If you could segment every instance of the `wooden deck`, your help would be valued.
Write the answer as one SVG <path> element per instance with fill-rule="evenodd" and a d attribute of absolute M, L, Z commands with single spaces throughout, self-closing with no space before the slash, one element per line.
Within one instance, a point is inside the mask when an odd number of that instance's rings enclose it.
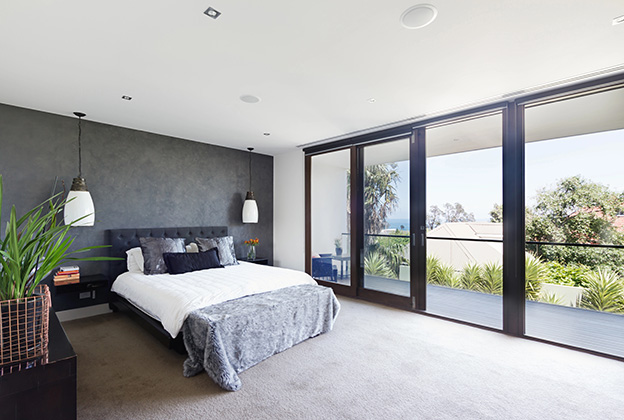
<path fill-rule="evenodd" d="M 542 339 L 624 358 L 624 315 L 620 315 L 530 301 L 526 302 L 526 336 Z M 430 285 L 427 288 L 427 312 L 451 318 L 502 330 L 502 296 Z M 365 287 L 371 289 L 409 297 L 409 282 L 366 276 Z"/>

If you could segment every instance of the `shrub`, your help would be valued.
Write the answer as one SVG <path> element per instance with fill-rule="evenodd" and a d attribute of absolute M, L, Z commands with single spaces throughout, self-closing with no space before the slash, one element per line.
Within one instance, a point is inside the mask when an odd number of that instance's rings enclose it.
<path fill-rule="evenodd" d="M 581 300 L 581 307 L 594 310 L 607 312 L 624 313 L 624 284 L 622 278 L 614 271 L 608 267 L 600 267 L 586 275 L 585 280 L 585 285 L 586 289 Z"/>
<path fill-rule="evenodd" d="M 433 284 L 439 284 L 437 276 L 438 276 L 438 269 L 441 263 L 437 257 L 433 255 L 427 255 L 426 262 L 426 274 L 427 282 Z"/>
<path fill-rule="evenodd" d="M 479 290 L 479 285 L 482 281 L 482 270 L 480 266 L 476 263 L 468 264 L 463 268 L 461 278 L 461 287 L 468 290 Z"/>
<path fill-rule="evenodd" d="M 547 273 L 546 282 L 556 284 L 570 286 L 582 286 L 585 277 L 591 271 L 587 266 L 575 264 L 564 265 L 558 262 L 552 261 L 548 261 L 544 263 L 548 272 Z"/>
<path fill-rule="evenodd" d="M 482 280 L 479 286 L 478 290 L 485 293 L 502 295 L 503 266 L 499 263 L 495 263 L 491 262 L 483 265 L 482 272 Z"/>
<path fill-rule="evenodd" d="M 531 253 L 526 253 L 525 258 L 525 293 L 526 299 L 533 300 L 538 300 L 541 285 L 547 277 L 548 269 L 542 262 L 540 258 L 535 256 Z"/>
<path fill-rule="evenodd" d="M 384 256 L 376 252 L 372 252 L 367 255 L 364 260 L 364 268 L 365 274 L 369 275 L 382 277 L 389 278 L 396 278 L 396 277 L 393 271 L 389 266 Z"/>
<path fill-rule="evenodd" d="M 440 264 L 437 270 L 438 270 L 437 277 L 440 285 L 455 288 L 461 288 L 461 279 L 458 275 L 453 267 L 449 265 Z"/>

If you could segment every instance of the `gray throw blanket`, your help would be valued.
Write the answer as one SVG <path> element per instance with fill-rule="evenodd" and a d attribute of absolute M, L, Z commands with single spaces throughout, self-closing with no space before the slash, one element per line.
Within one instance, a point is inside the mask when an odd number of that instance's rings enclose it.
<path fill-rule="evenodd" d="M 204 369 L 217 384 L 226 390 L 235 391 L 241 388 L 241 382 L 237 374 L 253 366 L 272 355 L 285 350 L 309 338 L 331 330 L 340 306 L 331 288 L 315 285 L 299 285 L 216 304 L 194 311 L 188 316 L 183 325 L 184 342 L 188 353 L 188 358 L 184 364 L 184 376 L 188 377 L 196 375 Z"/>

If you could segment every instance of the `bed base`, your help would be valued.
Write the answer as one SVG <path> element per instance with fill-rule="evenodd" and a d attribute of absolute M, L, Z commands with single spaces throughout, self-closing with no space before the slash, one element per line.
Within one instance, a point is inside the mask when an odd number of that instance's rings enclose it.
<path fill-rule="evenodd" d="M 163 228 L 113 229 L 107 231 L 108 242 L 111 246 L 110 251 L 110 257 L 119 257 L 120 259 L 109 262 L 109 276 L 111 285 L 120 274 L 126 271 L 126 250 L 140 246 L 139 237 L 185 238 L 187 244 L 194 241 L 196 237 L 205 237 L 210 238 L 228 235 L 228 228 L 224 226 L 207 226 L 205 227 L 177 227 Z M 165 330 L 160 322 L 146 314 L 122 297 L 112 291 L 109 306 L 115 312 L 122 312 L 127 314 L 150 333 L 169 348 L 174 350 L 181 354 L 187 354 L 183 341 L 182 331 L 174 338 Z"/>
<path fill-rule="evenodd" d="M 183 339 L 182 331 L 174 338 L 165 330 L 160 322 L 141 311 L 124 298 L 112 292 L 109 304 L 110 309 L 114 312 L 119 312 L 127 315 L 164 345 L 180 354 L 187 354 Z"/>

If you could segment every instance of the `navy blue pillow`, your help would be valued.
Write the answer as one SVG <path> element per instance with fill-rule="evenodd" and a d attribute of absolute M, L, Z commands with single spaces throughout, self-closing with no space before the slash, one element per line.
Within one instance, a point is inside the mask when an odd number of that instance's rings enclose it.
<path fill-rule="evenodd" d="M 216 248 L 213 248 L 207 251 L 196 253 L 163 253 L 163 258 L 170 274 L 180 274 L 200 270 L 215 268 L 223 268 L 219 260 L 218 253 Z"/>

